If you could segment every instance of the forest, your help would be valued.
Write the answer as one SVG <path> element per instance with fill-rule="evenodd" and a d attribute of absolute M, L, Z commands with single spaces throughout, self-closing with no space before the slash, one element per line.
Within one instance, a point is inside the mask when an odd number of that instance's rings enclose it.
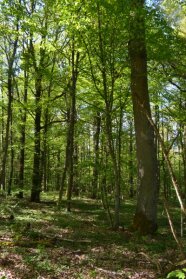
<path fill-rule="evenodd" d="M 186 278 L 186 18 L 186 4 L 183 0 L 16 0 L 0 0 L 0 279 L 66 279 L 111 279 Z"/>

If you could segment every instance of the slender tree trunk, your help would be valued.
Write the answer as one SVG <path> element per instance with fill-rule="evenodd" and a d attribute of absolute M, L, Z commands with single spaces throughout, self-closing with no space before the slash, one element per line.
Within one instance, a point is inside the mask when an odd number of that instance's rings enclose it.
<path fill-rule="evenodd" d="M 8 185 L 7 194 L 10 195 L 11 195 L 12 187 L 13 178 L 14 168 L 14 154 L 13 139 L 13 134 L 12 127 L 13 129 L 12 122 L 12 113 L 11 111 L 10 127 L 10 142 L 11 150 L 10 155 L 11 153 L 10 162 L 10 171 Z"/>
<path fill-rule="evenodd" d="M 102 169 L 100 177 L 101 181 L 100 182 L 100 186 L 101 196 L 103 207 L 106 211 L 108 219 L 109 222 L 112 228 L 114 227 L 114 224 L 111 212 L 109 200 L 108 195 L 107 175 L 108 169 L 108 159 L 110 154 L 109 154 L 107 145 L 105 145 L 105 141 L 103 139 L 101 146 L 101 156 L 100 160 L 101 160 Z"/>
<path fill-rule="evenodd" d="M 6 165 L 8 152 L 9 139 L 10 123 L 11 118 L 12 104 L 12 74 L 9 70 L 8 85 L 8 100 L 7 117 L 6 125 L 5 136 L 3 149 L 2 166 L 0 176 L 0 185 L 3 190 L 5 190 L 6 186 L 5 185 Z"/>
<path fill-rule="evenodd" d="M 58 205 L 60 206 L 61 204 L 64 190 L 66 178 L 68 166 L 68 133 L 67 135 L 67 141 L 66 145 L 65 158 L 63 170 L 60 184 L 59 192 Z"/>
<path fill-rule="evenodd" d="M 113 168 L 114 172 L 114 183 L 115 201 L 114 220 L 114 227 L 116 230 L 119 226 L 120 220 L 119 214 L 120 216 L 120 175 L 118 163 L 115 150 L 114 148 L 112 132 L 112 126 L 111 115 L 110 111 L 106 110 L 106 132 L 108 141 L 109 153 L 111 157 L 112 161 Z"/>
<path fill-rule="evenodd" d="M 116 142 L 117 146 L 116 145 L 117 151 L 117 160 L 118 168 L 119 182 L 121 188 L 121 161 L 122 145 L 122 133 L 123 117 L 123 108 L 121 103 L 121 99 L 120 101 L 120 110 L 118 128 L 118 137 Z M 120 188 L 118 194 L 119 204 L 120 202 L 121 196 L 120 198 L 121 193 L 121 189 Z"/>
<path fill-rule="evenodd" d="M 4 139 L 4 93 L 2 89 L 1 90 L 1 99 L 2 105 L 1 110 L 2 108 L 1 116 L 2 120 L 1 121 L 1 154 L 3 153 Z M 2 155 L 0 156 L 2 157 Z M 2 160 L 2 158 L 0 159 Z"/>
<path fill-rule="evenodd" d="M 35 81 L 35 113 L 34 130 L 35 128 L 34 137 L 34 154 L 33 169 L 32 180 L 31 199 L 29 199 L 33 202 L 40 202 L 40 195 L 42 188 L 42 180 L 41 157 L 41 122 L 42 102 L 41 104 L 42 96 L 42 86 L 43 72 L 45 67 L 46 51 L 44 47 L 43 49 L 43 46 L 46 40 L 47 29 L 48 25 L 47 18 L 47 9 L 44 11 L 46 12 L 43 24 L 44 23 L 43 27 L 45 31 L 43 35 L 40 44 L 39 61 L 37 64 L 37 59 L 33 43 L 33 35 L 31 31 L 30 38 L 30 50 L 32 57 L 31 56 L 36 78 Z M 32 12 L 34 12 L 34 5 L 32 8 Z"/>
<path fill-rule="evenodd" d="M 76 86 L 78 73 L 79 53 L 77 52 L 76 56 L 75 53 L 75 48 L 74 41 L 73 39 L 72 46 L 72 85 L 70 91 L 71 103 L 70 118 L 68 134 L 68 156 L 69 160 L 68 165 L 68 175 L 67 194 L 67 211 L 71 211 L 71 202 L 73 186 L 74 178 L 74 136 L 75 132 L 76 114 Z"/>
<path fill-rule="evenodd" d="M 103 95 L 105 103 L 105 116 L 106 124 L 105 126 L 106 134 L 108 142 L 109 151 L 112 162 L 114 175 L 114 188 L 115 194 L 114 192 L 115 198 L 114 223 L 114 227 L 116 230 L 119 226 L 120 220 L 119 221 L 120 207 L 120 175 L 116 152 L 114 145 L 112 130 L 112 119 L 111 115 L 113 103 L 114 84 L 115 82 L 114 77 L 112 77 L 112 85 L 110 91 L 108 88 L 106 66 L 106 62 L 104 44 L 102 34 L 102 29 L 101 12 L 99 4 L 97 5 L 98 19 L 98 30 L 99 42 L 99 46 L 101 65 L 102 84 L 103 86 Z"/>
<path fill-rule="evenodd" d="M 184 187 L 185 201 L 186 204 L 186 125 L 184 125 L 184 133 L 183 138 L 184 136 L 183 143 L 183 157 L 184 171 Z"/>
<path fill-rule="evenodd" d="M 43 187 L 44 191 L 48 191 L 48 168 L 49 160 L 48 160 L 50 155 L 49 154 L 49 148 L 47 139 L 48 135 L 48 124 L 50 120 L 50 118 L 49 109 L 47 105 L 44 112 L 44 121 L 43 140 L 43 144 L 42 161 L 43 179 Z M 54 68 L 55 68 L 56 61 L 55 56 L 53 59 L 51 73 L 50 72 L 51 77 L 49 83 L 47 94 L 48 99 L 50 99 L 52 87 L 53 81 Z"/>
<path fill-rule="evenodd" d="M 57 155 L 57 161 L 56 176 L 56 181 L 55 190 L 58 191 L 59 191 L 60 187 L 60 181 L 61 177 L 60 173 L 61 161 L 61 152 L 62 151 L 58 150 Z"/>
<path fill-rule="evenodd" d="M 34 139 L 34 156 L 33 169 L 32 182 L 31 197 L 31 201 L 34 202 L 40 202 L 41 184 L 41 173 L 40 164 L 41 154 L 40 141 L 40 137 L 41 115 L 41 103 L 40 105 L 41 93 L 42 89 L 41 84 L 41 77 L 38 77 L 36 80 L 35 86 L 36 90 L 35 97 L 35 107 L 36 105 L 35 114 L 35 119 L 34 126 L 35 130 Z"/>
<path fill-rule="evenodd" d="M 67 111 L 67 134 L 66 149 L 64 167 L 61 182 L 59 193 L 59 200 L 58 198 L 59 207 L 62 200 L 63 191 L 64 191 L 65 182 L 68 172 L 67 189 L 67 211 L 71 211 L 71 201 L 73 188 L 74 178 L 74 136 L 75 132 L 76 114 L 76 86 L 78 74 L 79 55 L 79 51 L 75 56 L 75 43 L 73 38 L 72 45 L 72 63 L 71 84 L 68 89 L 69 90 L 70 106 Z"/>
<path fill-rule="evenodd" d="M 19 195 L 22 199 L 23 196 L 24 180 L 25 158 L 25 148 L 26 134 L 26 130 L 27 112 L 25 107 L 24 109 L 22 112 L 22 116 L 21 131 L 20 142 L 21 148 L 20 148 L 19 167 L 19 184 L 20 190 Z M 24 70 L 24 95 L 23 99 L 24 103 L 24 106 L 26 106 L 27 102 L 28 90 L 28 73 L 26 67 Z"/>
<path fill-rule="evenodd" d="M 129 53 L 131 64 L 131 86 L 133 106 L 136 138 L 138 169 L 138 178 L 139 182 L 137 194 L 137 205 L 133 224 L 135 229 L 144 234 L 154 233 L 157 228 L 157 200 L 158 202 L 157 160 L 154 131 L 152 126 L 147 118 L 146 113 L 150 116 L 151 114 L 148 90 L 147 73 L 147 61 L 145 37 L 144 12 L 144 1 L 140 0 L 133 0 L 131 3 L 130 32 Z"/>
<path fill-rule="evenodd" d="M 99 112 L 98 112 L 95 117 L 94 125 L 95 129 L 94 136 L 93 135 L 94 149 L 94 162 L 93 171 L 92 188 L 92 198 L 95 199 L 97 198 L 98 186 L 99 167 L 99 147 L 100 135 L 101 121 L 101 117 Z"/>
<path fill-rule="evenodd" d="M 79 194 L 79 185 L 78 180 L 79 182 L 78 175 L 78 165 L 79 155 L 79 151 L 77 142 L 75 142 L 74 145 L 74 177 L 73 190 L 73 194 L 76 196 L 80 195 Z"/>
<path fill-rule="evenodd" d="M 134 196 L 134 171 L 133 154 L 133 125 L 132 120 L 130 120 L 130 124 L 128 125 L 130 125 L 129 144 L 129 160 L 128 164 L 129 170 L 129 195 L 132 199 Z"/>
<path fill-rule="evenodd" d="M 43 188 L 46 193 L 48 190 L 48 171 L 47 167 L 48 163 L 48 154 L 49 150 L 47 140 L 48 129 L 48 125 L 49 115 L 48 108 L 46 108 L 45 111 L 44 119 L 44 123 L 43 140 L 43 145 L 42 160 L 43 176 Z"/>
<path fill-rule="evenodd" d="M 18 37 L 17 37 L 14 42 L 13 47 L 12 54 L 8 62 L 8 77 L 7 81 L 8 95 L 7 117 L 6 127 L 5 132 L 4 144 L 3 146 L 2 165 L 0 175 L 0 186 L 4 191 L 5 189 L 5 183 L 6 169 L 6 165 L 8 154 L 9 137 L 10 125 L 11 116 L 12 108 L 12 104 L 13 84 L 13 67 L 16 54 L 18 45 Z M 19 26 L 17 22 L 16 32 L 17 31 L 19 30 Z"/>
<path fill-rule="evenodd" d="M 180 139 L 181 145 L 181 151 L 182 151 L 181 153 L 183 165 L 183 191 L 185 203 L 186 205 L 186 126 L 185 122 L 182 126 L 181 124 L 181 128 L 180 128 L 182 132 Z M 185 101 L 184 108 L 186 108 L 186 103 Z"/>

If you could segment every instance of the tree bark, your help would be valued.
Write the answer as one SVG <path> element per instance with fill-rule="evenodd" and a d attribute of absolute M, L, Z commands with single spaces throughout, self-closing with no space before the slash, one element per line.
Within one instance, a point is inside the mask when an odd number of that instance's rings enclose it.
<path fill-rule="evenodd" d="M 32 183 L 31 196 L 30 200 L 33 202 L 40 202 L 41 184 L 42 180 L 41 171 L 41 117 L 42 107 L 41 103 L 42 91 L 42 82 L 44 65 L 45 55 L 45 49 L 40 48 L 40 56 L 39 65 L 37 66 L 35 50 L 33 45 L 32 38 L 31 36 L 30 44 L 30 48 L 32 56 L 34 70 L 35 70 L 36 79 L 35 82 L 35 110 L 34 131 L 35 129 L 34 136 L 34 155 L 33 166 Z M 43 36 L 42 38 L 41 45 L 44 40 L 45 40 L 45 36 Z"/>
<path fill-rule="evenodd" d="M 21 148 L 20 148 L 19 167 L 19 181 L 20 193 L 20 197 L 23 197 L 24 179 L 25 160 L 25 150 L 26 132 L 26 128 L 27 112 L 25 107 L 23 111 L 21 110 L 22 115 L 21 120 L 21 131 L 20 142 Z M 28 88 L 28 76 L 27 67 L 25 64 L 24 75 L 24 96 L 23 98 L 24 104 L 26 107 L 27 102 Z"/>
<path fill-rule="evenodd" d="M 11 155 L 10 160 L 10 171 L 8 184 L 7 193 L 9 195 L 11 195 L 12 189 L 13 176 L 14 172 L 14 153 L 13 138 L 13 132 L 12 130 L 13 126 L 12 119 L 13 121 L 12 116 L 12 112 L 11 110 L 10 125 L 10 144 L 11 148 L 10 146 L 11 150 L 10 155 Z"/>
<path fill-rule="evenodd" d="M 35 117 L 34 126 L 35 130 L 34 137 L 34 156 L 33 169 L 32 182 L 31 197 L 31 201 L 34 202 L 40 202 L 41 185 L 41 181 L 40 162 L 41 157 L 40 140 L 41 136 L 40 135 L 41 113 L 41 103 L 40 105 L 41 93 L 42 90 L 41 85 L 41 77 L 38 77 L 35 83 L 36 92 L 35 95 L 35 107 L 36 105 L 35 113 Z"/>
<path fill-rule="evenodd" d="M 2 165 L 0 175 L 0 186 L 4 191 L 6 187 L 5 183 L 6 169 L 7 156 L 8 154 L 9 139 L 10 125 L 12 109 L 12 104 L 13 84 L 13 67 L 16 55 L 18 44 L 18 38 L 17 36 L 13 44 L 13 48 L 12 53 L 9 59 L 8 64 L 8 76 L 7 80 L 8 96 L 8 97 L 7 118 L 5 134 L 3 149 L 2 161 Z M 16 31 L 20 30 L 19 29 L 19 24 L 17 23 L 16 27 Z"/>
<path fill-rule="evenodd" d="M 48 173 L 49 167 L 48 169 L 49 162 L 50 153 L 49 155 L 48 135 L 48 124 L 50 120 L 50 111 L 47 105 L 48 105 L 47 103 L 44 112 L 44 121 L 43 140 L 43 145 L 42 160 L 43 184 L 43 188 L 46 193 L 49 189 L 48 188 Z M 54 70 L 56 62 L 56 58 L 54 56 L 52 63 L 52 67 L 50 75 L 49 86 L 48 85 L 47 96 L 49 100 L 51 96 L 52 85 L 53 81 Z"/>
<path fill-rule="evenodd" d="M 68 87 L 67 89 L 69 94 L 70 101 L 70 105 L 67 109 L 67 134 L 66 145 L 65 158 L 63 171 L 59 193 L 59 196 L 58 203 L 60 207 L 66 179 L 67 176 L 67 212 L 71 210 L 71 201 L 73 188 L 74 178 L 74 136 L 75 132 L 76 114 L 76 86 L 78 74 L 79 57 L 79 53 L 78 51 L 75 55 L 75 46 L 74 37 L 72 40 L 72 48 L 71 65 L 72 69 L 71 76 L 71 82 Z"/>
<path fill-rule="evenodd" d="M 156 152 L 154 130 L 147 117 L 146 113 L 151 117 L 150 101 L 149 100 L 147 74 L 147 60 L 145 36 L 144 9 L 144 0 L 133 0 L 131 3 L 130 26 L 130 32 L 129 53 L 131 65 L 131 87 L 133 107 L 136 140 L 138 168 L 138 179 L 137 202 L 136 210 L 133 222 L 134 229 L 140 231 L 140 233 L 145 234 L 154 233 L 157 229 L 157 212 L 158 190 L 158 183 L 157 176 L 158 172 L 157 167 L 157 156 Z"/>
<path fill-rule="evenodd" d="M 92 187 L 92 198 L 95 199 L 97 198 L 98 185 L 99 167 L 99 143 L 101 124 L 101 117 L 99 112 L 98 112 L 95 117 L 95 122 L 94 124 L 95 130 L 93 138 L 94 146 L 94 163 L 93 170 Z"/>
<path fill-rule="evenodd" d="M 31 29 L 30 38 L 30 49 L 33 66 L 35 73 L 35 110 L 34 131 L 35 129 L 34 136 L 34 154 L 33 169 L 32 180 L 31 199 L 29 199 L 33 202 L 40 202 L 40 195 L 42 188 L 41 186 L 42 182 L 41 156 L 41 124 L 42 102 L 41 104 L 42 96 L 42 82 L 44 73 L 44 68 L 46 67 L 45 63 L 46 57 L 46 49 L 42 47 L 45 45 L 47 31 L 48 29 L 48 24 L 47 20 L 48 18 L 47 14 L 48 10 L 46 8 L 45 13 L 43 20 L 43 27 L 45 31 L 41 34 L 41 38 L 39 54 L 39 61 L 37 64 L 37 58 L 35 49 L 33 43 L 33 36 L 32 31 Z M 34 11 L 35 6 L 33 4 L 32 9 L 32 14 Z"/>
<path fill-rule="evenodd" d="M 75 131 L 76 115 L 76 86 L 78 73 L 79 55 L 79 51 L 75 56 L 75 49 L 74 40 L 73 38 L 72 47 L 72 84 L 70 90 L 71 106 L 70 113 L 70 117 L 68 131 L 68 158 L 69 160 L 67 165 L 68 167 L 68 174 L 67 195 L 67 211 L 71 211 L 71 202 L 72 194 L 74 179 L 74 135 Z"/>
<path fill-rule="evenodd" d="M 134 139 L 133 134 L 133 124 L 132 120 L 130 120 L 129 127 L 130 131 L 128 132 L 130 133 L 129 136 L 129 159 L 128 163 L 129 179 L 129 195 L 132 199 L 134 196 L 134 171 L 133 154 L 134 150 L 133 149 L 133 140 L 134 142 L 133 137 Z"/>

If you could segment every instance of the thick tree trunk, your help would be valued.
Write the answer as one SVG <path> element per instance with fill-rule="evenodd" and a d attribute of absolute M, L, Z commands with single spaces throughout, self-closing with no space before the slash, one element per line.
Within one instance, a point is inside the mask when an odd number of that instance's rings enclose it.
<path fill-rule="evenodd" d="M 148 90 L 147 73 L 147 61 L 145 37 L 144 12 L 144 1 L 140 0 L 133 0 L 131 6 L 130 33 L 129 52 L 131 64 L 131 86 L 133 106 L 136 138 L 138 169 L 138 178 L 139 182 L 137 194 L 137 203 L 136 212 L 134 218 L 134 228 L 144 234 L 154 233 L 157 228 L 157 202 L 158 198 L 157 163 L 157 158 L 155 144 L 154 130 L 148 119 L 146 114 L 151 115 Z"/>

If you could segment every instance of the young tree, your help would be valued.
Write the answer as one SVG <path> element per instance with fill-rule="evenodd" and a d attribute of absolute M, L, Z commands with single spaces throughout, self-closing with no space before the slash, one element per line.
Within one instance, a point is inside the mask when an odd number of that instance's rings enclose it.
<path fill-rule="evenodd" d="M 19 13 L 12 15 L 9 10 L 13 9 L 15 12 L 18 7 L 19 9 L 19 4 L 15 3 L 15 5 L 11 0 L 10 3 L 5 3 L 4 2 L 5 6 L 2 5 L 3 10 L 4 14 L 4 24 L 6 24 L 8 20 L 8 35 L 4 33 L 4 48 L 5 52 L 4 55 L 6 56 L 7 62 L 7 96 L 8 100 L 7 109 L 7 116 L 5 132 L 3 147 L 2 162 L 0 174 L 0 187 L 5 190 L 6 186 L 5 184 L 6 172 L 6 166 L 8 154 L 9 138 L 10 130 L 10 126 L 12 111 L 12 102 L 14 87 L 13 81 L 14 75 L 14 69 L 16 58 L 17 51 L 18 47 L 19 33 L 19 23 L 20 19 L 19 17 Z M 9 36 L 9 32 L 13 33 Z"/>

